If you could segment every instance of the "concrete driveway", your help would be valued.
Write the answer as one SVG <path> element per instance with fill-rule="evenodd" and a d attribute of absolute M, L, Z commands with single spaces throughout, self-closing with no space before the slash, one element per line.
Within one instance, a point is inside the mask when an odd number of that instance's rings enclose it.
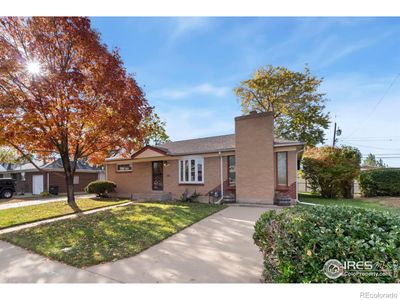
<path fill-rule="evenodd" d="M 4 242 L 0 242 L 0 282 L 115 282 L 138 283 L 254 283 L 260 282 L 262 270 L 262 256 L 252 239 L 254 223 L 262 213 L 268 209 L 264 207 L 253 207 L 231 206 L 195 224 L 154 246 L 133 257 L 91 267 L 81 270 L 50 260 Z"/>

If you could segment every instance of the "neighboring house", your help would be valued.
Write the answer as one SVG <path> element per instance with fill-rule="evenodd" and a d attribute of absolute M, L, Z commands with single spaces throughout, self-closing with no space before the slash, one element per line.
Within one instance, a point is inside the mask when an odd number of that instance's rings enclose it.
<path fill-rule="evenodd" d="M 160 145 L 152 146 L 147 146 L 133 154 L 131 158 L 108 158 L 105 162 L 107 180 L 115 181 L 117 188 L 116 193 L 121 196 L 129 196 L 135 199 L 151 199 L 155 200 L 178 199 L 186 192 L 189 196 L 196 191 L 208 199 L 210 194 L 233 199 L 239 202 L 273 204 L 277 195 L 289 196 L 293 200 L 297 198 L 297 192 L 296 179 L 298 154 L 302 152 L 304 146 L 302 142 L 274 139 L 273 131 L 273 117 L 271 113 L 251 113 L 248 115 L 235 118 L 235 134 L 164 143 Z"/>
<path fill-rule="evenodd" d="M 66 193 L 66 186 L 64 172 L 60 158 L 49 163 L 45 163 L 40 161 L 35 161 L 35 164 L 41 168 L 40 172 L 32 163 L 16 164 L 0 163 L 0 178 L 12 178 L 16 180 L 16 194 L 39 194 L 44 191 L 49 191 L 49 187 L 58 187 L 58 193 Z M 74 180 L 74 189 L 76 192 L 80 192 L 84 191 L 84 187 L 90 182 L 95 180 L 104 178 L 101 169 L 92 167 L 86 163 L 78 162 Z"/>

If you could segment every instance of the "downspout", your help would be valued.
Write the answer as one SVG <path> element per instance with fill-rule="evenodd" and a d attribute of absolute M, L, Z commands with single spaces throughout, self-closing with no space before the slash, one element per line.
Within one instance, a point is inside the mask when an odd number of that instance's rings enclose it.
<path fill-rule="evenodd" d="M 220 161 L 220 178 L 221 184 L 220 182 L 221 188 L 221 195 L 220 199 L 216 202 L 214 203 L 217 204 L 222 204 L 224 196 L 224 192 L 223 177 L 223 162 L 222 155 L 221 151 L 219 151 Z"/>

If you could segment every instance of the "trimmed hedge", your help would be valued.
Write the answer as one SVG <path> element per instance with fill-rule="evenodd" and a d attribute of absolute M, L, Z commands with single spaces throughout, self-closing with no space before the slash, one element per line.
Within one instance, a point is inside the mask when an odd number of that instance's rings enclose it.
<path fill-rule="evenodd" d="M 400 196 L 400 169 L 386 168 L 382 168 L 378 169 L 374 169 L 370 170 L 362 171 L 360 175 L 360 187 L 363 194 L 368 197 L 379 196 Z"/>
<path fill-rule="evenodd" d="M 114 192 L 116 187 L 115 183 L 111 181 L 107 181 L 98 180 L 91 182 L 85 187 L 85 191 L 88 193 L 94 193 L 98 195 L 96 196 L 103 197 L 107 197 L 109 192 Z"/>
<path fill-rule="evenodd" d="M 264 256 L 264 270 L 263 274 L 266 282 L 298 283 L 313 282 L 321 283 L 332 282 L 399 282 L 398 278 L 387 276 L 383 277 L 365 276 L 342 276 L 336 279 L 328 279 L 323 270 L 325 262 L 331 259 L 336 259 L 341 262 L 348 261 L 371 261 L 375 263 L 384 262 L 390 266 L 393 262 L 400 262 L 400 217 L 390 213 L 349 207 L 325 206 L 298 206 L 278 212 L 272 210 L 263 214 L 255 225 L 254 242 L 258 245 Z"/>

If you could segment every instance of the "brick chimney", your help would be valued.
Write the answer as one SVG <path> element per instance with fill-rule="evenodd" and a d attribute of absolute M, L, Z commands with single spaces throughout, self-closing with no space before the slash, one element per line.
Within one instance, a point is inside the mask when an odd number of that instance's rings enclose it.
<path fill-rule="evenodd" d="M 273 204 L 275 183 L 273 142 L 274 138 L 273 129 L 273 113 L 269 112 L 260 113 L 252 112 L 248 115 L 235 117 L 235 129 L 236 149 L 235 153 L 236 159 L 236 198 L 238 202 L 245 202 Z"/>

